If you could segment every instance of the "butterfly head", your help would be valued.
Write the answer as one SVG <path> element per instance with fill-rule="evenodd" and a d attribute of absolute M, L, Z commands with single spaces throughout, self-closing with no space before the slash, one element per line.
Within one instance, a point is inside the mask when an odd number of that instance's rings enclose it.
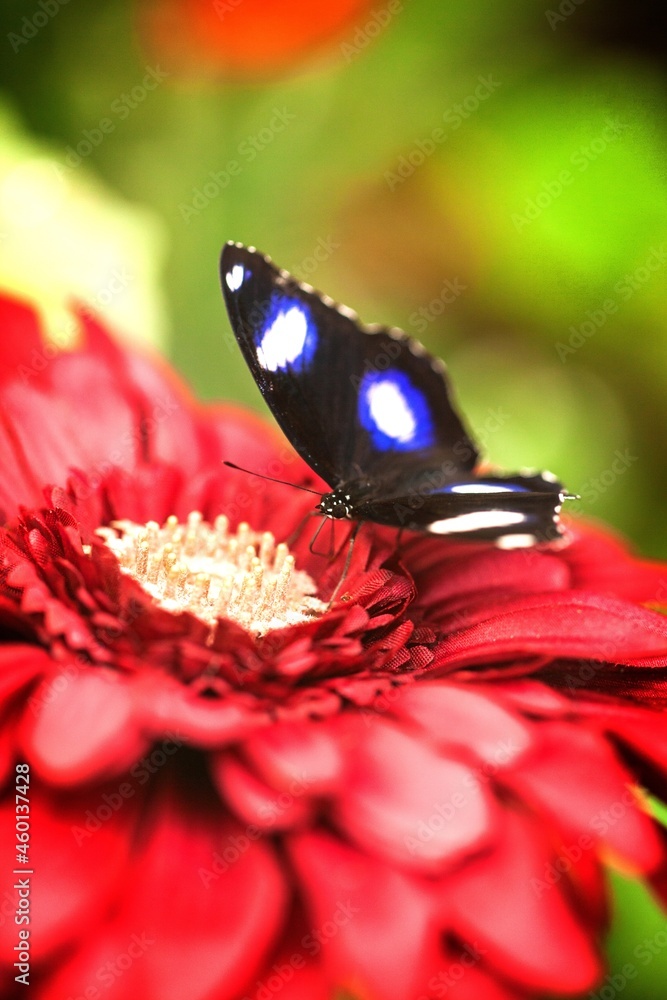
<path fill-rule="evenodd" d="M 316 509 L 328 517 L 336 519 L 350 519 L 352 516 L 353 505 L 351 496 L 344 489 L 340 489 L 323 495 Z"/>

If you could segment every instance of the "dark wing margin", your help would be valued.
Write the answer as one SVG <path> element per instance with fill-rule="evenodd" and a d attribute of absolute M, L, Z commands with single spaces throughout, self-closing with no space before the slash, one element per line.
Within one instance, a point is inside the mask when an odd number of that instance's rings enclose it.
<path fill-rule="evenodd" d="M 223 292 L 233 331 L 252 374 L 273 415 L 298 453 L 332 488 L 351 480 L 368 480 L 381 489 L 389 465 L 393 465 L 392 480 L 405 479 L 413 467 L 446 466 L 453 477 L 470 475 L 478 458 L 477 450 L 453 406 L 444 364 L 428 354 L 420 344 L 398 329 L 362 326 L 354 313 L 275 267 L 269 258 L 239 244 L 228 243 L 222 251 L 220 269 Z"/>

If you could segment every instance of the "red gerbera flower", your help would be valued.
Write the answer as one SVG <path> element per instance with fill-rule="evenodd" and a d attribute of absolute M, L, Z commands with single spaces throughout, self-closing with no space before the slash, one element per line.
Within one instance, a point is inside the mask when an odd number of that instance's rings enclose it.
<path fill-rule="evenodd" d="M 203 65 L 211 71 L 248 76 L 265 76 L 283 72 L 312 53 L 338 41 L 347 60 L 356 55 L 383 31 L 401 7 L 396 1 L 386 10 L 372 12 L 370 0 L 339 0 L 335 3 L 314 4 L 306 0 L 143 0 L 142 18 L 149 38 L 156 49 L 169 57 L 170 64 L 201 73 Z"/>
<path fill-rule="evenodd" d="M 313 498 L 225 469 L 222 457 L 312 486 L 312 475 L 260 421 L 233 408 L 199 406 L 163 366 L 122 350 L 84 314 L 81 347 L 47 361 L 35 313 L 4 298 L 0 360 L 0 499 L 5 523 L 0 532 L 2 758 L 7 789 L 2 826 L 18 838 L 3 837 L 1 955 L 4 997 L 10 995 L 24 964 L 39 1000 L 85 997 L 89 1000 L 267 1000 L 331 1000 L 341 990 L 368 1000 L 439 998 L 456 984 L 456 997 L 495 1000 L 589 991 L 601 975 L 599 945 L 607 920 L 604 864 L 664 883 L 665 850 L 644 790 L 664 795 L 667 745 L 662 717 L 667 659 L 667 621 L 648 605 L 663 601 L 667 569 L 636 559 L 602 531 L 573 525 L 573 542 L 561 550 L 502 551 L 414 535 L 397 550 L 394 532 L 369 525 L 360 534 L 340 598 L 327 607 L 342 565 L 308 552 L 309 532 L 296 532 Z"/>

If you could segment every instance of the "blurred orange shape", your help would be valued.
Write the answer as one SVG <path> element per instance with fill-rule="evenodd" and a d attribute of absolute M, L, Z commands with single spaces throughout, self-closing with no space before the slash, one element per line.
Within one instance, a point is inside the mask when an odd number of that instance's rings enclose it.
<path fill-rule="evenodd" d="M 361 50 L 393 17 L 388 9 L 383 18 L 369 13 L 370 0 L 338 0 L 334 3 L 314 4 L 305 0 L 145 0 L 142 10 L 143 29 L 153 48 L 183 71 L 200 74 L 210 72 L 246 76 L 265 76 L 283 73 L 318 49 L 347 41 Z"/>

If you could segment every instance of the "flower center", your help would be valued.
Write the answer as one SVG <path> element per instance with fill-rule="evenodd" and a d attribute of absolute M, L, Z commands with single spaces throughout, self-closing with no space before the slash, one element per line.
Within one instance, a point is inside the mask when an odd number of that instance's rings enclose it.
<path fill-rule="evenodd" d="M 156 521 L 141 525 L 129 520 L 114 521 L 110 527 L 98 528 L 97 533 L 117 557 L 122 571 L 131 576 L 165 609 L 175 613 L 188 611 L 213 627 L 219 617 L 232 619 L 255 634 L 307 621 L 326 610 L 326 604 L 315 597 L 316 585 L 307 573 L 295 569 L 295 559 L 284 542 L 277 544 L 271 532 L 255 533 L 247 523 L 240 523 L 235 533 L 230 533 L 228 519 L 222 514 L 210 525 L 199 512 L 191 512 L 184 524 L 171 515 L 161 527 Z"/>

